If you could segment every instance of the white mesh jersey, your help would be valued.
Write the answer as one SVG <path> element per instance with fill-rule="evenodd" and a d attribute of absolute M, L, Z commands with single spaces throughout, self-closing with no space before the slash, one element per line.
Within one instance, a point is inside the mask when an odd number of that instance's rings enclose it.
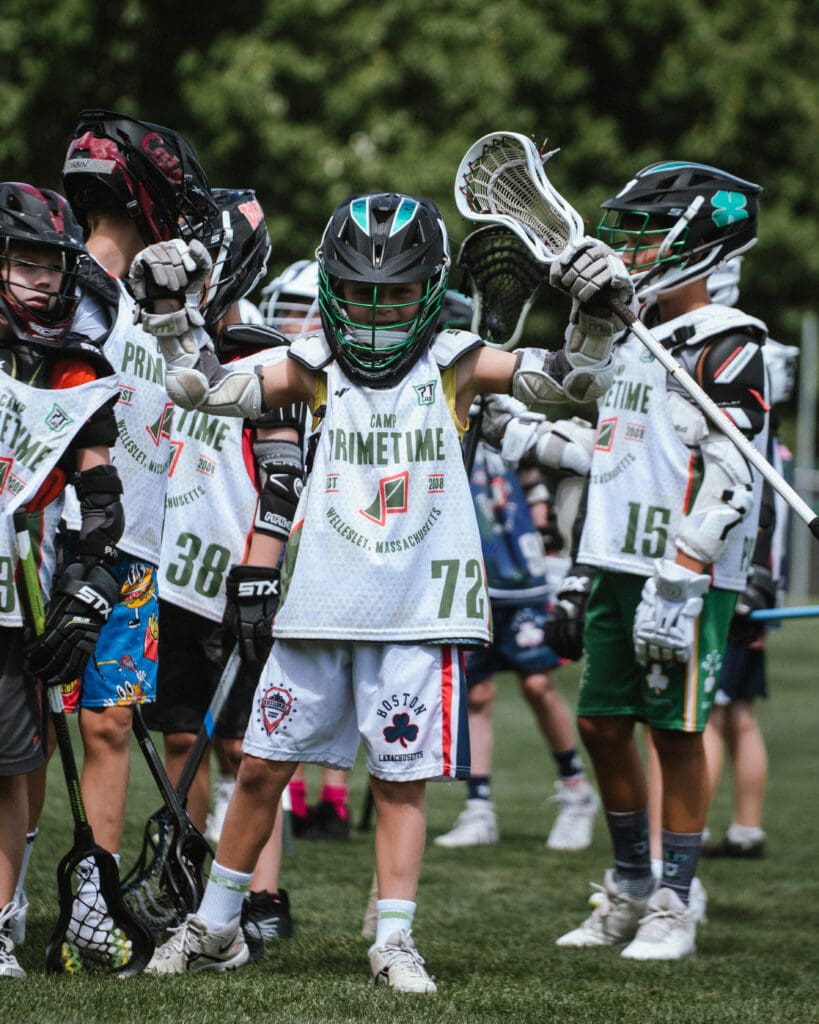
<path fill-rule="evenodd" d="M 125 510 L 125 530 L 117 545 L 123 552 L 156 565 L 159 561 L 167 475 L 173 453 L 170 444 L 170 430 L 174 407 L 164 388 L 164 365 L 155 338 L 133 323 L 134 300 L 119 281 L 120 297 L 115 324 L 103 346 L 103 352 L 119 377 L 120 395 L 115 411 L 119 437 L 110 457 L 123 483 L 123 503 Z M 64 515 L 70 529 L 79 528 L 78 505 L 69 498 Z"/>
<path fill-rule="evenodd" d="M 68 389 L 50 390 L 31 386 L 0 372 L 0 626 L 20 626 L 22 619 L 14 584 L 14 571 L 18 557 L 12 517 L 14 511 L 32 500 L 90 415 L 117 393 L 117 380 L 113 376 L 102 378 Z M 42 535 L 37 544 L 41 586 L 48 594 L 55 564 L 54 538 L 63 506 L 61 495 L 45 510 Z"/>
<path fill-rule="evenodd" d="M 577 561 L 604 568 L 648 577 L 654 574 L 654 559 L 676 557 L 675 541 L 685 510 L 693 500 L 699 481 L 696 450 L 686 446 L 676 433 L 668 404 L 668 374 L 637 338 L 631 335 L 614 347 L 616 374 L 611 388 L 600 401 L 596 440 L 589 480 L 588 506 Z M 720 589 L 743 591 L 755 544 L 762 478 L 754 472 L 754 507 L 750 513 L 730 531 L 725 551 L 713 568 L 712 584 Z M 729 308 L 711 305 L 653 328 L 652 333 L 661 341 L 684 326 L 697 328 L 685 345 L 696 348 L 709 337 L 744 327 L 760 328 L 761 322 Z M 755 448 L 765 451 L 767 429 L 753 437 Z"/>
<path fill-rule="evenodd" d="M 165 521 L 159 566 L 159 590 L 164 600 L 214 621 L 222 621 L 225 605 L 225 579 L 232 564 L 242 562 L 252 529 L 258 496 L 255 480 L 255 466 L 249 442 L 245 440 L 244 421 L 177 408 L 174 412 L 171 430 L 172 457 L 165 500 Z M 231 364 L 232 368 L 252 370 L 255 365 L 272 363 L 286 357 L 286 348 L 254 354 Z"/>
<path fill-rule="evenodd" d="M 455 422 L 445 389 L 448 382 L 454 390 L 454 372 L 443 375 L 429 349 L 401 381 L 391 388 L 373 389 L 353 385 L 334 361 L 326 365 L 326 413 L 308 487 L 302 493 L 286 555 L 283 576 L 283 598 L 274 623 L 274 636 L 289 638 L 351 639 L 361 641 L 488 642 L 490 614 L 478 531 Z"/>

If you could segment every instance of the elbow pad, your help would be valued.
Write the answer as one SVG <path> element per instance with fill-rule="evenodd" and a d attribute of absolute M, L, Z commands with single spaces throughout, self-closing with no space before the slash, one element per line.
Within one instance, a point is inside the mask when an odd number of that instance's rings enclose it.
<path fill-rule="evenodd" d="M 689 514 L 684 517 L 675 545 L 681 552 L 705 564 L 709 564 L 721 558 L 729 532 L 749 514 L 754 504 L 753 479 L 749 465 L 731 442 L 722 435 L 711 433 L 700 445 L 704 466 L 702 484 Z"/>
<path fill-rule="evenodd" d="M 254 527 L 257 531 L 286 541 L 289 535 L 298 501 L 303 489 L 303 463 L 301 446 L 295 442 L 272 439 L 255 440 L 253 447 L 260 478 L 260 490 Z"/>
<path fill-rule="evenodd" d="M 74 475 L 73 483 L 80 503 L 81 524 L 77 552 L 80 558 L 89 557 L 99 561 L 114 561 L 117 556 L 117 543 L 122 535 L 125 524 L 124 510 L 120 499 L 123 489 L 116 468 L 110 465 L 101 465 Z"/>

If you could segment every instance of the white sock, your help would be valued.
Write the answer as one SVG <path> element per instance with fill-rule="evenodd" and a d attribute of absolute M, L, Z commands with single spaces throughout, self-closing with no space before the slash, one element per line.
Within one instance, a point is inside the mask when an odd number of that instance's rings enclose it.
<path fill-rule="evenodd" d="M 39 829 L 35 827 L 33 831 L 27 834 L 21 867 L 18 878 L 13 898 L 17 906 L 21 908 L 25 905 L 27 901 L 24 896 L 24 888 L 26 876 L 33 847 L 34 841 L 38 835 Z"/>
<path fill-rule="evenodd" d="M 410 934 L 416 907 L 416 902 L 392 899 L 379 899 L 376 904 L 377 915 L 375 945 L 380 946 L 385 945 L 388 938 L 394 933 L 401 930 Z"/>
<path fill-rule="evenodd" d="M 195 915 L 206 924 L 209 930 L 220 930 L 224 928 L 238 917 L 253 874 L 235 871 L 220 865 L 214 860 L 202 901 Z"/>
<path fill-rule="evenodd" d="M 661 880 L 663 875 L 663 863 L 662 859 L 656 859 L 652 858 L 651 865 L 652 874 L 656 879 Z"/>

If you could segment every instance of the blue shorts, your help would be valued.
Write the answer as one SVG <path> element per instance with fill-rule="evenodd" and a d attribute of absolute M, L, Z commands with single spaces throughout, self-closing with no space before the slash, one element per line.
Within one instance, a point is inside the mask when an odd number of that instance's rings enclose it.
<path fill-rule="evenodd" d="M 726 646 L 723 664 L 714 701 L 716 706 L 725 706 L 736 700 L 750 700 L 767 697 L 765 661 L 765 650 L 760 647 L 733 644 L 729 642 Z"/>
<path fill-rule="evenodd" d="M 465 650 L 465 660 L 467 687 L 471 687 L 492 677 L 499 671 L 512 671 L 524 676 L 546 672 L 561 664 L 560 659 L 545 641 L 546 605 L 507 606 L 494 604 L 492 608 L 493 624 L 493 640 L 490 646 L 483 648 L 469 648 Z"/>
<path fill-rule="evenodd" d="M 123 555 L 110 570 L 120 584 L 120 598 L 100 633 L 95 651 L 80 680 L 62 687 L 65 710 L 70 713 L 79 707 L 125 706 L 155 701 L 158 666 L 159 619 L 155 567 L 128 555 Z"/>

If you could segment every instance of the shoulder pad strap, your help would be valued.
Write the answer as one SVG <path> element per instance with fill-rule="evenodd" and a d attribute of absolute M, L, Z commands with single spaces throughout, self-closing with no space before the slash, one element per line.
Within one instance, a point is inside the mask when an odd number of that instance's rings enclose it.
<path fill-rule="evenodd" d="M 77 277 L 81 289 L 86 290 L 99 300 L 115 309 L 118 305 L 120 296 L 120 290 L 116 279 L 106 271 L 100 263 L 89 254 L 80 256 L 78 260 Z"/>
<path fill-rule="evenodd" d="M 698 346 L 708 339 L 721 334 L 744 332 L 754 336 L 759 344 L 767 335 L 767 326 L 761 321 L 737 309 L 716 304 L 710 304 L 688 315 L 689 323 L 677 329 L 669 339 L 671 346 L 683 344 L 690 346 Z"/>
<path fill-rule="evenodd" d="M 315 371 L 327 365 L 334 357 L 329 345 L 322 333 L 310 336 L 296 339 L 291 345 L 288 353 L 289 357 L 295 360 L 309 369 Z"/>
<path fill-rule="evenodd" d="M 444 370 L 449 368 L 468 352 L 485 345 L 484 340 L 474 333 L 457 329 L 448 329 L 438 333 L 433 340 L 431 347 L 432 354 L 439 368 Z"/>
<path fill-rule="evenodd" d="M 235 324 L 225 327 L 217 338 L 215 344 L 218 357 L 223 361 L 251 351 L 280 347 L 286 347 L 289 343 L 288 338 L 277 330 L 263 325 L 247 324 Z"/>

